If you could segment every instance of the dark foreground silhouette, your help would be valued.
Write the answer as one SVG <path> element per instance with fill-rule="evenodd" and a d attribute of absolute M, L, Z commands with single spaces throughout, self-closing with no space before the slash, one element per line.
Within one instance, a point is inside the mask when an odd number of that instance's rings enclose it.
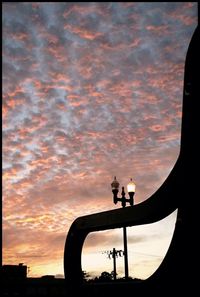
<path fill-rule="evenodd" d="M 101 296 L 117 296 L 126 292 L 130 295 L 141 294 L 153 294 L 157 296 L 163 296 L 183 292 L 187 292 L 193 297 L 199 292 L 197 275 L 195 271 L 196 264 L 199 259 L 199 251 L 197 247 L 196 237 L 199 232 L 198 227 L 197 197 L 199 196 L 197 189 L 197 175 L 198 169 L 197 165 L 199 141 L 197 135 L 197 113 L 200 97 L 199 86 L 200 88 L 199 75 L 200 34 L 198 25 L 195 31 L 189 46 L 186 58 L 185 67 L 183 98 L 182 126 L 181 135 L 181 145 L 179 157 L 173 169 L 167 179 L 157 191 L 146 201 L 137 205 L 115 210 L 103 212 L 77 218 L 73 223 L 67 236 L 64 255 L 64 262 L 66 285 L 70 296 L 93 296 L 97 297 Z M 114 282 L 102 283 L 85 283 L 82 278 L 81 259 L 82 246 L 86 237 L 90 232 L 151 223 L 163 219 L 178 208 L 177 219 L 174 234 L 168 251 L 162 263 L 155 273 L 145 281 L 135 283 L 130 281 L 113 283 Z"/>

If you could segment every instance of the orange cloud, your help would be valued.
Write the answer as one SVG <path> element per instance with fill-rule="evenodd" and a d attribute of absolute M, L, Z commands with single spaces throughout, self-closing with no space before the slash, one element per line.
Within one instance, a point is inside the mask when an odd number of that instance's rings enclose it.
<path fill-rule="evenodd" d="M 162 35 L 160 34 L 166 34 L 168 32 L 169 26 L 167 25 L 157 26 L 149 25 L 145 27 L 147 28 L 146 29 L 153 32 L 154 33 Z"/>
<path fill-rule="evenodd" d="M 84 29 L 80 27 L 81 28 L 77 27 L 73 27 L 68 24 L 67 23 L 64 27 L 64 29 L 78 35 L 82 38 L 84 39 L 91 40 L 91 41 L 103 35 L 103 33 L 99 32 L 94 32 Z"/>
<path fill-rule="evenodd" d="M 163 126 L 159 125 L 154 125 L 148 128 L 155 132 L 164 131 L 165 131 L 165 127 L 162 125 Z"/>
<path fill-rule="evenodd" d="M 2 115 L 3 119 L 7 116 L 9 109 L 4 103 L 2 106 Z M 5 128 L 5 123 L 4 126 Z"/>
<path fill-rule="evenodd" d="M 18 33 L 12 34 L 12 37 L 14 40 L 27 42 L 29 39 L 29 35 L 25 33 L 19 32 Z"/>

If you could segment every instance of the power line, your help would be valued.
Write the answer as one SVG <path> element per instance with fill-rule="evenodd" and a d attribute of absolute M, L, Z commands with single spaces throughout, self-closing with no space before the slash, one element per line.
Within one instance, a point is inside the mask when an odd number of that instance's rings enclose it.
<path fill-rule="evenodd" d="M 147 256 L 155 257 L 160 258 L 164 257 L 165 256 L 151 254 L 138 252 L 137 251 L 131 252 L 130 250 L 130 253 L 135 254 L 139 254 Z"/>

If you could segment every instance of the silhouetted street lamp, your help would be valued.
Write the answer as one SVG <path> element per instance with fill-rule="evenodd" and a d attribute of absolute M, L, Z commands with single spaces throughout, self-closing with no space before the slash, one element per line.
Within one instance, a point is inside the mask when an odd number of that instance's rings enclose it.
<path fill-rule="evenodd" d="M 120 198 L 118 198 L 119 187 L 119 183 L 116 178 L 116 176 L 115 176 L 113 181 L 111 184 L 113 195 L 113 201 L 116 205 L 119 200 L 122 204 L 122 208 L 126 207 L 126 203 L 130 203 L 130 204 L 132 207 L 134 203 L 133 199 L 135 192 L 136 185 L 134 183 L 131 177 L 130 181 L 127 186 L 127 190 L 130 198 L 126 198 L 125 195 L 124 187 L 122 187 L 122 194 L 121 192 L 122 197 Z M 128 257 L 127 242 L 127 238 L 126 227 L 123 227 L 123 232 L 124 250 L 124 258 L 125 274 L 125 278 L 127 281 L 129 276 L 128 269 Z"/>

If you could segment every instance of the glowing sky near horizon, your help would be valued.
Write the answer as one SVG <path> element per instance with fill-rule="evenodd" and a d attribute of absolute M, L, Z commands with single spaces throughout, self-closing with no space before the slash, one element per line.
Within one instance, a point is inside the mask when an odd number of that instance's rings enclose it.
<path fill-rule="evenodd" d="M 142 202 L 158 189 L 173 167 L 179 153 L 184 67 L 185 58 L 188 46 L 197 23 L 197 2 L 191 2 L 62 2 L 4 2 L 3 7 L 3 200 L 3 264 L 24 263 L 30 267 L 30 276 L 40 276 L 46 274 L 63 275 L 63 253 L 66 236 L 70 226 L 75 218 L 88 214 L 121 207 L 113 204 L 110 184 L 115 174 L 121 185 L 126 185 L 131 176 L 137 185 L 135 203 Z M 143 278 L 159 264 L 156 256 L 161 260 L 158 247 L 165 253 L 165 246 L 170 242 L 176 214 L 174 212 L 166 221 L 148 229 L 142 227 L 129 230 L 129 239 L 130 259 L 132 244 L 137 245 L 138 253 L 138 261 L 133 274 L 138 277 Z M 109 233 L 94 234 L 85 242 L 83 259 L 84 269 L 91 273 L 95 270 L 92 265 L 96 259 L 96 273 L 101 272 L 103 268 L 98 266 L 98 255 L 92 258 L 94 253 L 103 249 L 111 249 L 115 246 L 120 248 L 121 230 L 116 230 Z M 153 256 L 147 259 L 141 256 L 146 253 Z M 110 268 L 105 259 L 105 270 Z M 145 250 L 144 244 L 149 247 L 149 252 Z M 123 263 L 118 266 L 122 271 Z"/>

